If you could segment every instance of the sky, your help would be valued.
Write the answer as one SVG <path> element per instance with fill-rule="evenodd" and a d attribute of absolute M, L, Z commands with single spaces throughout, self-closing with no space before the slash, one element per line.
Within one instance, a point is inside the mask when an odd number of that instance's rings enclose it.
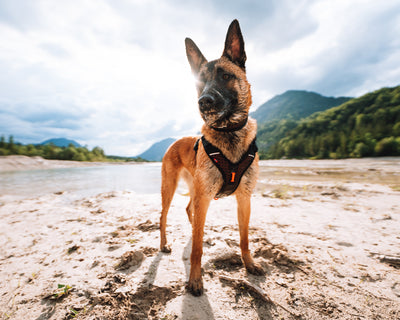
<path fill-rule="evenodd" d="M 198 134 L 202 124 L 198 109 L 194 78 L 187 61 L 184 44 L 185 36 L 193 39 L 208 60 L 217 59 L 222 53 L 227 29 L 232 19 L 238 19 L 243 33 L 247 58 L 246 68 L 248 79 L 252 86 L 253 104 L 251 111 L 276 95 L 291 89 L 313 91 L 328 96 L 357 96 L 387 86 L 400 85 L 400 1 L 396 0 L 265 0 L 231 1 L 193 0 L 80 0 L 61 1 L 39 0 L 0 0 L 0 135 L 13 135 L 15 141 L 23 143 L 39 143 L 47 139 L 62 137 L 75 140 L 89 148 L 100 146 L 110 155 L 134 156 L 144 151 L 153 143 L 169 137 L 179 137 Z"/>

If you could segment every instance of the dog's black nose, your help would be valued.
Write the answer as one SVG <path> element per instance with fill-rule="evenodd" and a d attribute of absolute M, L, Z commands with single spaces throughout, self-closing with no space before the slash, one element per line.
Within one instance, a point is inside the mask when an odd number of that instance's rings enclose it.
<path fill-rule="evenodd" d="M 210 111 L 211 109 L 215 107 L 215 102 L 216 102 L 214 97 L 208 94 L 204 94 L 199 98 L 198 103 L 201 111 Z"/>

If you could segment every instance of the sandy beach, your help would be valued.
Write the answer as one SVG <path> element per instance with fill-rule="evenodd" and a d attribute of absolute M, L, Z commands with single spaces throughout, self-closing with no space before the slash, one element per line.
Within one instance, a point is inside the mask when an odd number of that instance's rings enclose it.
<path fill-rule="evenodd" d="M 183 186 L 178 189 L 169 213 L 167 231 L 173 253 L 167 254 L 159 252 L 159 228 L 160 195 L 118 190 L 80 198 L 58 189 L 41 196 L 21 198 L 8 194 L 0 194 L 0 319 L 7 319 L 236 319 L 400 319 L 400 158 L 389 161 L 384 159 L 334 160 L 278 160 L 261 162 L 259 182 L 252 198 L 252 215 L 250 225 L 251 250 L 266 272 L 265 276 L 248 275 L 241 263 L 235 199 L 231 197 L 213 201 L 207 215 L 204 242 L 203 266 L 205 294 L 196 298 L 185 291 L 190 265 L 191 228 L 184 210 L 189 199 Z M 4 157 L 0 161 L 1 171 L 47 168 L 73 164 L 46 160 L 40 164 L 16 164 L 16 158 Z"/>

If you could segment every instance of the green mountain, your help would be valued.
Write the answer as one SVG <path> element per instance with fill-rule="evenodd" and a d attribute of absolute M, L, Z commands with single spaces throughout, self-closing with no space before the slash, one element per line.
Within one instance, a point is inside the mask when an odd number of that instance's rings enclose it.
<path fill-rule="evenodd" d="M 271 121 L 276 120 L 288 119 L 289 120 L 299 120 L 308 116 L 318 111 L 322 111 L 342 104 L 352 98 L 344 97 L 335 98 L 333 97 L 325 97 L 317 93 L 297 90 L 290 90 L 276 96 L 258 107 L 256 111 L 252 112 L 250 115 L 258 121 L 259 126 Z"/>
<path fill-rule="evenodd" d="M 392 88 L 384 88 L 348 101 L 341 105 L 322 112 L 318 112 L 305 119 L 301 120 L 298 124 L 291 123 L 291 127 L 278 142 L 274 143 L 270 148 L 262 150 L 262 158 L 302 157 L 309 158 L 336 158 L 378 156 L 400 156 L 400 86 Z M 282 131 L 282 128 L 276 127 L 275 131 Z"/>
<path fill-rule="evenodd" d="M 67 147 L 71 144 L 75 147 L 82 147 L 80 144 L 73 140 L 68 139 L 64 138 L 54 138 L 41 142 L 40 145 L 42 145 L 53 144 L 54 146 L 61 147 Z"/>
<path fill-rule="evenodd" d="M 268 151 L 269 147 L 285 136 L 287 132 L 296 127 L 300 119 L 307 117 L 316 112 L 323 111 L 341 104 L 351 99 L 347 97 L 341 97 L 337 98 L 331 97 L 325 97 L 317 93 L 305 91 L 293 90 L 289 90 L 282 94 L 276 96 L 262 105 L 254 112 L 249 114 L 258 121 L 257 143 L 263 155 Z"/>
<path fill-rule="evenodd" d="M 176 140 L 172 138 L 168 138 L 153 144 L 151 147 L 141 154 L 136 157 L 141 158 L 150 161 L 161 161 L 164 154 L 168 148 L 168 147 Z"/>

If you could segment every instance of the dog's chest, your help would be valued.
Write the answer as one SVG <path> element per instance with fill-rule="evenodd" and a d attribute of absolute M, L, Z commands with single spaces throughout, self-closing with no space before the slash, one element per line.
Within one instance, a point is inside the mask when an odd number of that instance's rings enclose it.
<path fill-rule="evenodd" d="M 211 196 L 215 198 L 220 198 L 234 194 L 238 190 L 248 193 L 252 192 L 256 184 L 258 173 L 258 164 L 257 160 L 251 163 L 244 171 L 240 173 L 241 177 L 235 175 L 238 173 L 234 171 L 232 172 L 228 171 L 224 173 L 218 168 L 212 158 L 208 157 L 203 163 L 204 167 L 201 171 L 201 181 L 206 187 Z M 239 179 L 236 185 L 234 179 Z"/>

